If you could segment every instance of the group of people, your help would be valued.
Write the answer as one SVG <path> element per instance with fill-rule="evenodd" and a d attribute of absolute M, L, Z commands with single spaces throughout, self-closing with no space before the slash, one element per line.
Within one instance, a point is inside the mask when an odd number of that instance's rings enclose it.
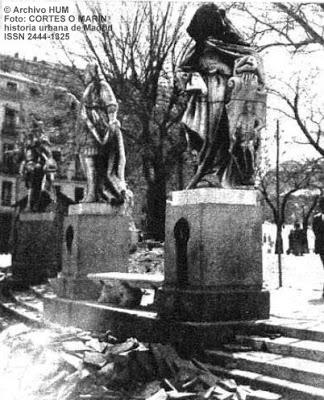
<path fill-rule="evenodd" d="M 324 268 L 324 197 L 321 197 L 318 202 L 318 206 L 319 212 L 314 216 L 312 226 L 315 238 L 314 252 L 320 256 Z M 295 223 L 294 229 L 290 231 L 289 238 L 289 247 L 286 254 L 302 255 L 309 252 L 306 233 L 301 227 L 299 223 Z"/>

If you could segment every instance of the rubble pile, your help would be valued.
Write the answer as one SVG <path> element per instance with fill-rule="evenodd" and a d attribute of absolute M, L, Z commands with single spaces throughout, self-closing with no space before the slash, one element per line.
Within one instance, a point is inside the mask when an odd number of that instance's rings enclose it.
<path fill-rule="evenodd" d="M 164 249 L 162 245 L 159 247 L 155 247 L 150 250 L 146 247 L 139 247 L 136 252 L 130 255 L 129 262 L 128 272 L 133 273 L 164 273 Z"/>
<path fill-rule="evenodd" d="M 171 345 L 157 343 L 145 344 L 131 337 L 122 343 L 109 332 L 99 335 L 74 328 L 42 329 L 33 329 L 21 323 L 3 330 L 0 334 L 0 349 L 2 361 L 0 365 L 0 387 L 1 399 L 6 400 L 20 399 L 29 400 L 75 400 L 79 399 L 116 400 L 214 399 L 225 400 L 238 400 L 279 399 L 279 397 L 267 392 L 256 391 L 246 386 L 238 386 L 234 380 L 221 378 L 213 374 L 205 365 L 195 359 L 191 361 L 182 359 Z"/>

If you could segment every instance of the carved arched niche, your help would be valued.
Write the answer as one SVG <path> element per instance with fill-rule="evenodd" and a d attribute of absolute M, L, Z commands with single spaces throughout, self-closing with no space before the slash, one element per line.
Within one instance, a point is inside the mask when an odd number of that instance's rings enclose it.
<path fill-rule="evenodd" d="M 178 288 L 183 288 L 187 286 L 189 278 L 188 274 L 187 253 L 187 246 L 190 235 L 190 229 L 188 221 L 184 218 L 180 218 L 177 222 L 174 227 L 174 232 L 176 252 L 176 264 L 177 280 L 177 284 Z"/>
<path fill-rule="evenodd" d="M 65 237 L 66 245 L 68 253 L 71 254 L 72 250 L 72 246 L 74 235 L 74 231 L 72 226 L 70 224 L 66 230 L 65 235 Z"/>

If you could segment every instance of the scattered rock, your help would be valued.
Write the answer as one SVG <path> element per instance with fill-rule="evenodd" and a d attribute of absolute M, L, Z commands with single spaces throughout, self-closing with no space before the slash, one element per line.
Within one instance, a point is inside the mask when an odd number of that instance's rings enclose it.
<path fill-rule="evenodd" d="M 31 328 L 27 326 L 27 325 L 23 323 L 19 323 L 11 326 L 1 332 L 0 336 L 0 340 L 4 340 L 9 339 L 13 337 L 17 338 L 17 336 L 18 336 L 31 331 Z"/>
<path fill-rule="evenodd" d="M 197 393 L 190 393 L 174 391 L 168 391 L 167 394 L 169 399 L 190 399 L 195 398 L 197 397 Z"/>
<path fill-rule="evenodd" d="M 78 370 L 81 370 L 83 363 L 82 359 L 78 356 L 69 354 L 64 352 L 61 352 L 60 355 L 61 358 L 68 364 L 74 368 Z"/>
<path fill-rule="evenodd" d="M 148 400 L 166 400 L 168 399 L 168 395 L 164 389 L 161 389 L 153 395 L 145 399 Z"/>
<path fill-rule="evenodd" d="M 112 356 L 116 355 L 120 353 L 124 353 L 131 350 L 136 348 L 139 344 L 137 340 L 138 339 L 130 338 L 125 341 L 125 342 L 113 345 L 112 347 L 108 347 L 108 348 L 105 354 L 108 355 Z"/>
<path fill-rule="evenodd" d="M 96 351 L 98 352 L 102 352 L 103 354 L 107 348 L 108 347 L 106 342 L 102 341 L 99 341 L 99 340 L 95 338 L 91 338 L 90 340 L 86 342 L 86 346 L 90 347 Z"/>
<path fill-rule="evenodd" d="M 119 343 L 109 330 L 103 335 L 92 335 L 75 329 L 47 330 L 30 329 L 23 324 L 18 324 L 0 333 L 6 339 L 2 344 L 1 352 L 6 368 L 0 368 L 0 373 L 4 378 L 16 365 L 9 365 L 16 353 L 20 363 L 22 355 L 26 355 L 26 365 L 23 369 L 28 370 L 29 382 L 26 378 L 26 389 L 22 385 L 16 398 L 29 398 L 29 391 L 37 393 L 45 400 L 75 400 L 79 399 L 100 400 L 145 400 L 190 399 L 209 400 L 213 399 L 224 400 L 277 400 L 281 397 L 266 391 L 254 390 L 247 386 L 238 385 L 234 380 L 217 376 L 203 363 L 195 359 L 191 361 L 182 359 L 172 346 L 159 343 L 143 344 L 133 337 Z"/>
<path fill-rule="evenodd" d="M 218 384 L 225 389 L 231 392 L 236 392 L 237 388 L 237 386 L 236 382 L 232 379 L 223 379 L 218 381 Z"/>
<path fill-rule="evenodd" d="M 97 352 L 85 352 L 84 355 L 83 361 L 84 363 L 98 368 L 102 368 L 107 362 L 107 360 L 105 356 L 101 353 Z"/>
<path fill-rule="evenodd" d="M 248 393 L 246 397 L 246 400 L 277 400 L 281 399 L 281 396 L 277 394 L 272 393 L 267 391 L 260 390 L 256 390 L 251 393 Z"/>
<path fill-rule="evenodd" d="M 88 348 L 82 341 L 66 341 L 62 343 L 62 346 L 65 351 L 72 352 L 80 352 L 89 350 L 89 346 Z"/>
<path fill-rule="evenodd" d="M 113 375 L 114 369 L 114 363 L 108 363 L 98 371 L 98 374 L 103 375 L 107 378 L 109 378 Z"/>

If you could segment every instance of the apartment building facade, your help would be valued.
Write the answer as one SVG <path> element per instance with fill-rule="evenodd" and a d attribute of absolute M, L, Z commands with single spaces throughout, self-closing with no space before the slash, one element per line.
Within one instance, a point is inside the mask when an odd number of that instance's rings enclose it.
<path fill-rule="evenodd" d="M 52 144 L 53 155 L 59 166 L 58 172 L 54 184 L 57 189 L 73 200 L 78 202 L 82 198 L 86 184 L 74 146 L 73 140 L 78 109 L 76 99 L 65 86 L 69 78 L 72 83 L 76 81 L 71 71 L 64 71 L 64 67 L 47 63 L 20 59 L 16 53 L 15 57 L 0 55 L 0 253 L 6 252 L 8 248 L 8 239 L 10 232 L 11 218 L 13 211 L 12 205 L 26 195 L 25 185 L 19 173 L 19 165 L 14 160 L 10 152 L 14 149 L 15 143 L 27 133 L 32 131 L 36 122 L 42 121 L 44 133 L 48 136 Z"/>

